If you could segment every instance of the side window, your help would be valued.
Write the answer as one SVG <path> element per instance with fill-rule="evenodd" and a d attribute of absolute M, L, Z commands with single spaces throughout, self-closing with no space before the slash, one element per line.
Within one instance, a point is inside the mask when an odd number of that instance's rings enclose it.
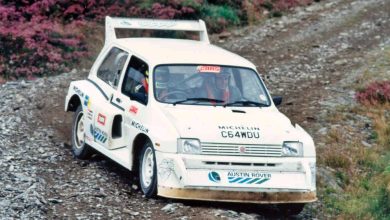
<path fill-rule="evenodd" d="M 102 63 L 97 72 L 97 77 L 101 79 L 105 82 L 112 86 L 112 87 L 117 88 L 119 79 L 125 63 L 128 56 L 128 53 L 118 48 L 114 47 L 109 51 L 109 52 Z"/>
<path fill-rule="evenodd" d="M 148 70 L 148 66 L 145 62 L 138 58 L 134 56 L 132 56 L 129 63 L 123 83 L 122 88 L 122 93 L 137 101 L 146 105 L 148 100 L 148 77 L 149 73 Z"/>

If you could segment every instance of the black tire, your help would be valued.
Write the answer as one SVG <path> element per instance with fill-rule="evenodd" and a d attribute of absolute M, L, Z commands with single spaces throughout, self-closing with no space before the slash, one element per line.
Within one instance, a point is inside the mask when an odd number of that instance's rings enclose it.
<path fill-rule="evenodd" d="M 78 137 L 77 132 L 79 128 L 79 126 L 84 126 L 83 122 L 79 123 L 83 118 L 83 110 L 81 105 L 80 104 L 74 114 L 74 115 L 72 127 L 72 152 L 74 156 L 80 159 L 88 159 L 92 156 L 93 152 L 93 150 L 90 146 L 85 143 L 84 136 L 81 138 Z M 83 127 L 82 130 L 84 130 Z"/>
<path fill-rule="evenodd" d="M 139 155 L 139 177 L 140 185 L 141 189 L 145 196 L 145 197 L 150 198 L 155 197 L 157 194 L 157 169 L 156 164 L 155 151 L 151 142 L 147 141 L 144 145 Z M 145 175 L 147 173 L 150 175 Z"/>
<path fill-rule="evenodd" d="M 290 204 L 281 204 L 277 205 L 277 207 L 281 213 L 285 216 L 294 216 L 299 215 L 302 211 L 305 205 L 304 203 L 292 203 Z"/>

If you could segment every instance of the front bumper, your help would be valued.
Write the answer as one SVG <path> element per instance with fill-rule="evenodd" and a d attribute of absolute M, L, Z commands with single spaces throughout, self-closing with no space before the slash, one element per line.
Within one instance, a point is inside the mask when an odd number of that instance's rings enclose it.
<path fill-rule="evenodd" d="M 233 202 L 258 203 L 306 203 L 316 201 L 315 172 L 315 158 L 260 157 L 224 156 L 198 155 L 188 155 L 182 154 L 164 153 L 156 151 L 156 157 L 158 177 L 158 195 L 171 198 Z"/>
<path fill-rule="evenodd" d="M 170 198 L 190 200 L 218 201 L 223 202 L 232 202 L 251 203 L 266 204 L 289 203 L 308 203 L 313 202 L 317 200 L 316 193 L 315 191 L 287 192 L 256 192 L 234 191 L 221 190 L 199 189 L 174 188 L 162 187 L 158 187 L 158 194 L 161 196 Z"/>

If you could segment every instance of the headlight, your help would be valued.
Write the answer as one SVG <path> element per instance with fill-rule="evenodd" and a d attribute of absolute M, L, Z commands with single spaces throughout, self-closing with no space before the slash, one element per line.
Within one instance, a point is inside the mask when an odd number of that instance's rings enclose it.
<path fill-rule="evenodd" d="M 293 157 L 302 157 L 303 155 L 303 144 L 300 142 L 284 142 L 282 148 L 282 156 Z"/>
<path fill-rule="evenodd" d="M 192 154 L 200 154 L 201 152 L 201 145 L 199 140 L 197 139 L 178 139 L 178 151 L 179 153 Z"/>

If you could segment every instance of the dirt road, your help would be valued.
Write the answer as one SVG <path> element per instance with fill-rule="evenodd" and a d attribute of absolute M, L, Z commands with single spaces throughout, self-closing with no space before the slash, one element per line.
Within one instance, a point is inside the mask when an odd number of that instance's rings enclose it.
<path fill-rule="evenodd" d="M 61 218 L 65 217 L 83 219 L 97 218 L 110 219 L 141 219 L 146 218 L 159 219 L 213 219 L 218 218 L 249 219 L 282 218 L 273 207 L 225 203 L 189 202 L 161 198 L 153 199 L 145 199 L 138 188 L 136 177 L 110 160 L 98 155 L 88 161 L 75 160 L 70 152 L 70 125 L 72 114 L 63 112 L 64 98 L 70 81 L 86 77 L 86 71 L 74 71 L 67 74 L 25 82 L 10 82 L 0 87 L 0 218 Z M 299 8 L 290 14 L 280 18 L 267 20 L 261 24 L 232 32 L 232 36 L 226 39 L 213 38 L 215 43 L 247 58 L 256 64 L 271 92 L 276 95 L 283 95 L 284 103 L 280 110 L 297 123 L 301 124 L 314 138 L 316 143 L 330 126 L 324 119 L 337 105 L 352 103 L 354 92 L 349 90 L 347 85 L 353 83 L 368 59 L 375 59 L 376 52 L 390 46 L 390 0 L 329 0 L 318 3 L 306 8 Z M 320 193 L 319 201 L 306 207 L 304 211 L 298 218 L 327 218 L 323 210 L 323 197 Z M 319 177 L 319 187 L 331 180 Z M 317 143 L 318 148 L 327 148 L 325 144 Z"/>

